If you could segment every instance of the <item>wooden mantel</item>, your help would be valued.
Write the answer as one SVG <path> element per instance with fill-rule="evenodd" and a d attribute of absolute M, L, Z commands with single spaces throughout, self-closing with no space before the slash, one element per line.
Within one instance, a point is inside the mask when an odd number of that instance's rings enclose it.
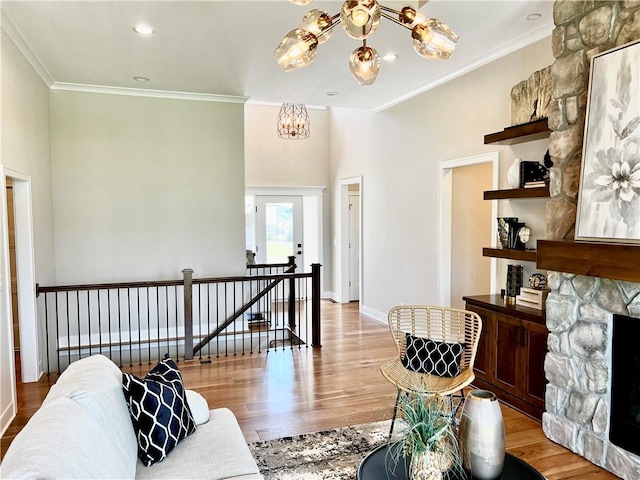
<path fill-rule="evenodd" d="M 538 240 L 537 245 L 537 268 L 561 272 L 640 283 L 640 245 L 628 245 L 548 240 Z"/>

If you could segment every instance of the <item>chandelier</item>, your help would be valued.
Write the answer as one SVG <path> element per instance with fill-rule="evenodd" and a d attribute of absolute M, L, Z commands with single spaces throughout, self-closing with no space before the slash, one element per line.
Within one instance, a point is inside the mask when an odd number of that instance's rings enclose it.
<path fill-rule="evenodd" d="M 283 103 L 278 114 L 277 125 L 278 137 L 285 139 L 307 139 L 310 135 L 308 114 L 304 104 Z"/>
<path fill-rule="evenodd" d="M 309 11 L 303 18 L 299 26 L 288 33 L 277 47 L 274 53 L 278 63 L 286 72 L 306 66 L 315 58 L 318 46 L 329 39 L 333 28 L 340 22 L 349 37 L 362 41 L 362 46 L 353 51 L 349 60 L 350 71 L 360 85 L 369 85 L 375 82 L 380 66 L 380 58 L 376 50 L 367 45 L 367 39 L 378 27 L 382 17 L 410 30 L 415 51 L 421 56 L 428 59 L 448 59 L 456 46 L 458 36 L 444 23 L 436 19 L 428 19 L 411 6 L 406 6 L 399 10 L 383 6 L 376 0 L 348 0 L 343 3 L 340 13 L 330 16 L 327 12 L 317 9 Z M 289 0 L 295 5 L 308 5 L 313 0 Z"/>

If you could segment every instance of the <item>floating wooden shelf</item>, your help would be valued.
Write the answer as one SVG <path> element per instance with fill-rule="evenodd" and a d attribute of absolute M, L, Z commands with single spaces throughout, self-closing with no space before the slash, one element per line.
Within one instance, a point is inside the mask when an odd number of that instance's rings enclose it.
<path fill-rule="evenodd" d="M 640 245 L 628 245 L 566 241 L 538 240 L 537 268 L 561 272 L 640 283 Z"/>
<path fill-rule="evenodd" d="M 484 145 L 491 144 L 511 145 L 541 139 L 549 137 L 551 131 L 548 127 L 548 119 L 543 119 L 531 122 L 525 124 L 507 127 L 502 131 L 484 135 Z"/>
<path fill-rule="evenodd" d="M 514 199 L 531 198 L 541 198 L 550 196 L 549 188 L 548 184 L 544 187 L 528 188 L 507 189 L 497 190 L 485 191 L 483 196 L 484 200 Z"/>
<path fill-rule="evenodd" d="M 488 257 L 494 257 L 513 260 L 525 261 L 532 262 L 536 262 L 537 253 L 536 250 L 529 250 L 507 249 L 488 248 L 484 247 L 483 250 L 483 256 Z"/>

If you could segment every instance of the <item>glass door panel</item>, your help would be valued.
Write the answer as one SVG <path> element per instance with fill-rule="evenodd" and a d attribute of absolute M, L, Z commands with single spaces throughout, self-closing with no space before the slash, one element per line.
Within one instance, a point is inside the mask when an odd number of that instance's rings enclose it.
<path fill-rule="evenodd" d="M 292 255 L 296 256 L 296 265 L 304 265 L 302 257 L 303 253 L 302 242 L 302 202 L 300 196 L 256 196 L 256 257 L 257 263 L 288 263 L 288 257 Z"/>

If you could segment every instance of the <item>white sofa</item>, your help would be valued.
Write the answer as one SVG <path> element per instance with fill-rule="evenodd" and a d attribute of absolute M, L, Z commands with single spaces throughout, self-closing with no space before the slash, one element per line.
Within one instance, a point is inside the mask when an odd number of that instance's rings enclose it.
<path fill-rule="evenodd" d="M 235 417 L 231 411 L 225 408 L 210 410 L 208 422 L 198 426 L 196 431 L 178 444 L 164 460 L 147 468 L 137 459 L 137 443 L 122 389 L 122 374 L 119 368 L 105 356 L 95 355 L 71 364 L 52 387 L 43 404 L 13 441 L 0 466 L 0 478 L 77 479 L 101 478 L 126 479 L 196 478 L 216 480 L 221 479 L 263 480 L 251 454 Z"/>

